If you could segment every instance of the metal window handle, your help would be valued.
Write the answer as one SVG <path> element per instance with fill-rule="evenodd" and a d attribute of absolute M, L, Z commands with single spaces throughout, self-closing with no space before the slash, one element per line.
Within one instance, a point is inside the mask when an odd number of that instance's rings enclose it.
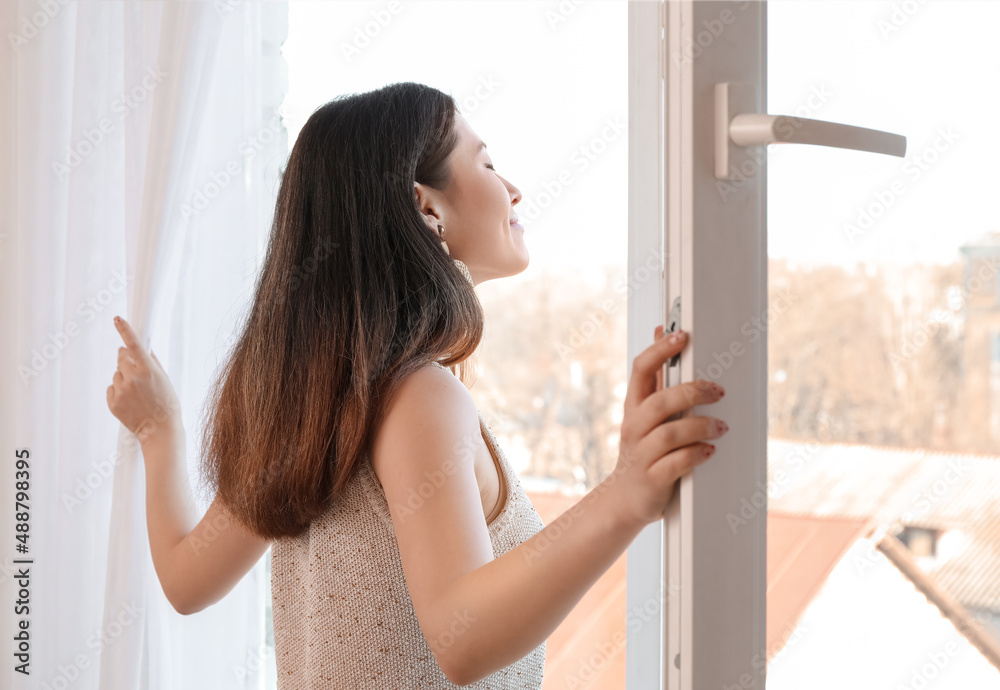
<path fill-rule="evenodd" d="M 758 165 L 736 167 L 738 148 L 773 143 L 798 143 L 850 149 L 903 157 L 906 149 L 906 137 L 893 133 L 845 124 L 790 116 L 751 112 L 756 108 L 755 90 L 752 84 L 729 82 L 715 84 L 715 178 L 720 179 L 740 179 L 752 176 L 756 171 Z"/>

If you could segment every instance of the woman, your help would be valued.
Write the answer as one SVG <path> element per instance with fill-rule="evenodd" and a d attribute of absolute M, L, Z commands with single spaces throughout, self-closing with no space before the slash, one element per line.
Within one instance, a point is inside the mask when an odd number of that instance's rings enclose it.
<path fill-rule="evenodd" d="M 674 413 L 721 398 L 722 388 L 702 380 L 662 389 L 661 368 L 687 341 L 659 337 L 634 360 L 621 430 L 620 456 L 614 472 L 553 524 L 544 527 L 466 388 L 467 361 L 481 341 L 484 317 L 473 286 L 524 271 L 529 259 L 515 209 L 521 192 L 494 170 L 488 152 L 448 95 L 419 83 L 396 83 L 374 91 L 335 99 L 313 112 L 295 142 L 281 181 L 269 246 L 246 324 L 214 387 L 201 449 L 203 472 L 216 497 L 200 521 L 192 506 L 183 463 L 184 436 L 176 397 L 163 370 L 125 321 L 115 320 L 124 342 L 107 396 L 110 411 L 140 438 L 147 474 L 147 513 L 152 557 L 165 594 L 180 613 L 196 612 L 222 598 L 272 545 L 272 589 L 278 688 L 537 688 L 541 685 L 546 638 L 647 524 L 663 517 L 676 480 L 715 450 L 705 441 L 726 432 L 722 421 L 698 415 L 665 422 Z"/>

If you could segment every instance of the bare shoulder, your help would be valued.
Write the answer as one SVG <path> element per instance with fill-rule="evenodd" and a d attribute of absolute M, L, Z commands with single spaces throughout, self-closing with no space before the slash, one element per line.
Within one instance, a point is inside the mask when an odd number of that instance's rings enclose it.
<path fill-rule="evenodd" d="M 480 433 L 478 410 L 469 390 L 450 370 L 438 365 L 429 363 L 406 377 L 388 403 L 381 423 L 376 430 L 372 446 L 372 464 L 380 479 L 389 462 L 401 454 L 396 451 L 417 446 L 428 447 L 425 441 L 436 441 L 433 446 L 449 441 L 452 445 L 471 434 L 476 435 Z"/>

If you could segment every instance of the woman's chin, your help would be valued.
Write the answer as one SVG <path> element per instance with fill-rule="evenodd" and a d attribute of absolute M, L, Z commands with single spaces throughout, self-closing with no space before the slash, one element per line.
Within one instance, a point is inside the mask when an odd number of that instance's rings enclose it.
<path fill-rule="evenodd" d="M 517 273 L 524 271 L 528 266 L 530 259 L 528 249 L 523 240 L 515 243 L 515 249 L 513 254 L 516 258 L 517 269 Z"/>
<path fill-rule="evenodd" d="M 529 262 L 527 255 L 525 254 L 520 261 L 510 263 L 507 268 L 502 272 L 502 277 L 511 277 L 522 273 L 527 269 Z"/>

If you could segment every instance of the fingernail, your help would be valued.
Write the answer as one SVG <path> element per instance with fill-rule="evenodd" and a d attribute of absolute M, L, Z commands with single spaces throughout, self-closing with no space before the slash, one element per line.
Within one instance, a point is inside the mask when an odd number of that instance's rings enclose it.
<path fill-rule="evenodd" d="M 716 448 L 714 445 L 709 444 L 705 447 L 704 452 L 705 457 L 709 457 L 715 452 Z"/>
<path fill-rule="evenodd" d="M 116 325 L 120 323 L 121 320 L 119 316 L 116 315 L 114 318 L 114 321 Z"/>

